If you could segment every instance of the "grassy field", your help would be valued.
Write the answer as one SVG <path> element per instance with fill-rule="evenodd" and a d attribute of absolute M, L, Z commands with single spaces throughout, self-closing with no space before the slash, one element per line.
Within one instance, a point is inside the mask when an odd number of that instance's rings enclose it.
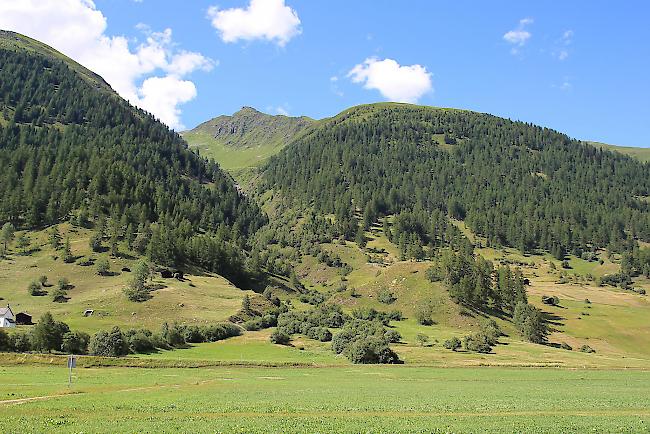
<path fill-rule="evenodd" d="M 325 368 L 254 368 L 228 367 L 193 369 L 89 368 L 75 370 L 73 386 L 67 387 L 67 370 L 60 366 L 8 366 L 0 369 L 4 385 L 0 403 L 0 418 L 5 432 L 229 432 L 616 432 L 645 433 L 650 427 L 650 371 L 583 371 L 550 369 L 452 368 L 416 368 L 388 366 Z"/>

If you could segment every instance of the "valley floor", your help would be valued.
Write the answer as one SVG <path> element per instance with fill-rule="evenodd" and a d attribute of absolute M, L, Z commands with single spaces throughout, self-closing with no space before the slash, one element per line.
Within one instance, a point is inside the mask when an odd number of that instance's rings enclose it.
<path fill-rule="evenodd" d="M 196 432 L 577 432 L 648 432 L 650 428 L 650 372 L 639 370 L 589 370 L 514 368 L 442 368 L 394 366 L 288 367 L 221 367 L 196 369 L 168 368 L 153 369 L 112 367 L 75 369 L 72 387 L 67 386 L 67 369 L 62 366 L 9 365 L 0 368 L 4 386 L 0 398 L 0 418 L 4 432 Z"/>

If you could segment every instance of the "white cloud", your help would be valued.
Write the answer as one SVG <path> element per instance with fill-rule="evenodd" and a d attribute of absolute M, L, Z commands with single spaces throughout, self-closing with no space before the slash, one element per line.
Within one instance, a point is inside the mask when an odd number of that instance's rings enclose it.
<path fill-rule="evenodd" d="M 555 43 L 560 47 L 555 50 L 551 53 L 561 61 L 566 60 L 569 56 L 569 47 L 572 43 L 574 34 L 573 30 L 566 30 L 562 35 L 562 37 Z"/>
<path fill-rule="evenodd" d="M 183 128 L 180 118 L 181 112 L 179 105 L 196 97 L 196 89 L 193 83 L 182 79 L 195 70 L 210 70 L 215 63 L 199 53 L 177 50 L 173 42 L 171 28 L 160 32 L 153 32 L 148 26 L 141 24 L 136 27 L 145 35 L 145 40 L 133 47 L 124 36 L 111 36 L 107 34 L 107 19 L 91 0 L 0 0 L 0 28 L 16 31 L 44 42 L 101 75 L 120 95 L 132 103 L 149 111 L 173 128 Z M 173 82 L 179 86 L 170 86 Z"/>
<path fill-rule="evenodd" d="M 503 35 L 503 39 L 514 46 L 511 50 L 511 54 L 518 54 L 521 47 L 523 47 L 532 36 L 532 34 L 525 28 L 535 21 L 531 18 L 524 18 L 519 21 L 518 27 L 514 29 L 507 32 Z"/>
<path fill-rule="evenodd" d="M 555 88 L 566 92 L 572 90 L 573 86 L 570 78 L 565 76 L 560 84 L 554 84 L 550 87 Z"/>
<path fill-rule="evenodd" d="M 211 21 L 213 27 L 219 31 L 224 42 L 235 42 L 239 40 L 251 40 L 260 39 L 274 42 L 283 47 L 291 39 L 301 33 L 300 20 L 295 10 L 285 4 L 285 0 L 251 0 L 249 5 L 245 8 L 234 8 L 222 10 L 215 6 L 208 8 L 208 17 Z"/>
<path fill-rule="evenodd" d="M 386 98 L 391 101 L 415 103 L 424 95 L 432 90 L 431 74 L 422 66 L 417 64 L 408 66 L 402 66 L 393 59 L 380 60 L 376 58 L 368 58 L 362 63 L 355 66 L 347 75 L 355 83 L 363 83 L 365 89 L 376 89 Z"/>

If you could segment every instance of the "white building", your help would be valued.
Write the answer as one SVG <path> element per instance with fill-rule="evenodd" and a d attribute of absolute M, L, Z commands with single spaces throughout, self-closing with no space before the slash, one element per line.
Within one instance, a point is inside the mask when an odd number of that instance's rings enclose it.
<path fill-rule="evenodd" d="M 0 328 L 12 328 L 16 326 L 15 321 L 15 317 L 9 305 L 5 307 L 0 308 Z"/>

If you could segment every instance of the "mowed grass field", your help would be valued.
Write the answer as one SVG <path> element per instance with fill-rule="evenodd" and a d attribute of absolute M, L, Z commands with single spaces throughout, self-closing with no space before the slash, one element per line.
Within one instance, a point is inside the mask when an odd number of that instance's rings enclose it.
<path fill-rule="evenodd" d="M 519 432 L 552 433 L 617 432 L 640 433 L 650 430 L 650 375 L 649 371 L 474 368 L 436 368 L 393 366 L 355 366 L 335 368 L 290 368 L 228 367 L 193 369 L 81 368 L 74 371 L 73 386 L 67 387 L 67 369 L 60 366 L 9 366 L 0 369 L 4 386 L 0 398 L 0 418 L 3 432 L 412 432 Z"/>

